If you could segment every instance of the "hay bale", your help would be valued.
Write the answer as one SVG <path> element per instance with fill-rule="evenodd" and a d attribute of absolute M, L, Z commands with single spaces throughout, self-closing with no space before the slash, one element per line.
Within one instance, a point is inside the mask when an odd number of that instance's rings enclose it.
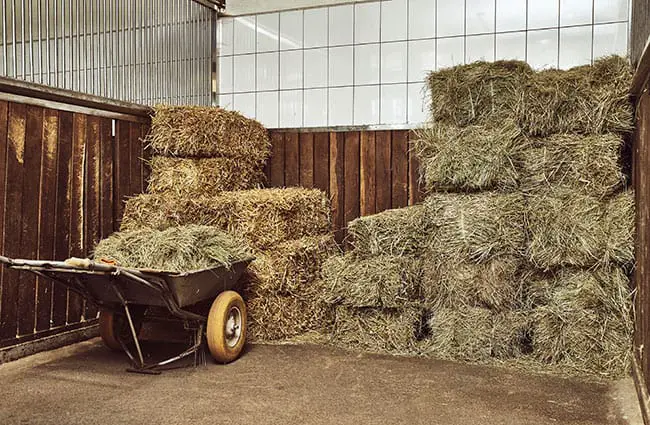
<path fill-rule="evenodd" d="M 537 308 L 533 313 L 532 343 L 534 356 L 540 361 L 549 364 L 558 364 L 572 372 L 591 374 L 609 378 L 619 378 L 628 374 L 632 352 L 633 323 L 630 314 L 615 316 L 610 314 L 571 305 L 571 303 L 566 302 L 561 305 L 554 304 Z"/>
<path fill-rule="evenodd" d="M 259 122 L 245 117 L 237 112 L 229 111 L 216 107 L 156 105 L 152 116 L 151 131 L 145 140 L 155 153 L 166 156 L 195 157 L 218 157 L 235 158 L 247 163 L 260 165 L 264 163 L 269 156 L 271 146 L 267 130 Z"/>
<path fill-rule="evenodd" d="M 498 126 L 485 126 L 473 125 L 466 127 L 458 127 L 442 124 L 433 124 L 417 131 L 417 139 L 412 142 L 412 146 L 420 162 L 420 177 L 424 182 L 425 190 L 430 192 L 443 190 L 462 191 L 493 190 L 509 191 L 519 187 L 519 166 L 522 154 L 528 144 L 526 139 L 513 121 L 499 122 Z"/>
<path fill-rule="evenodd" d="M 270 294 L 304 297 L 322 297 L 323 284 L 315 285 L 321 278 L 321 268 L 324 261 L 329 257 L 340 252 L 332 234 L 328 235 L 302 238 L 297 240 L 281 243 L 268 251 L 256 253 L 256 259 L 250 265 L 247 272 L 247 292 L 259 296 Z"/>
<path fill-rule="evenodd" d="M 541 191 L 528 197 L 527 227 L 528 237 L 527 257 L 537 268 L 548 269 L 560 266 L 569 266 L 588 267 L 598 264 L 605 265 L 614 262 L 621 264 L 627 264 L 633 261 L 634 209 L 632 193 L 625 193 L 609 201 L 587 196 L 572 190 L 562 188 L 552 191 Z"/>
<path fill-rule="evenodd" d="M 364 257 L 380 255 L 399 256 L 418 253 L 428 245 L 433 229 L 426 217 L 426 210 L 421 204 L 409 207 L 389 210 L 376 214 L 355 219 L 348 224 L 348 233 L 353 253 L 359 257 Z"/>
<path fill-rule="evenodd" d="M 422 353 L 427 356 L 445 359 L 461 360 L 471 362 L 486 362 L 496 358 L 501 359 L 514 358 L 522 355 L 525 350 L 529 322 L 525 311 L 514 311 L 499 313 L 483 308 L 470 307 L 459 309 L 440 308 L 432 310 L 427 321 L 429 335 L 422 343 Z"/>
<path fill-rule="evenodd" d="M 318 299 L 305 299 L 292 296 L 286 296 L 270 293 L 260 296 L 249 297 L 246 301 L 248 317 L 248 342 L 264 342 L 284 340 L 298 336 L 313 331 L 321 333 L 329 333 L 332 327 L 333 317 L 333 312 L 331 307 Z"/>
<path fill-rule="evenodd" d="M 436 309 L 445 308 L 485 307 L 495 310 L 506 310 L 521 306 L 523 301 L 523 284 L 521 276 L 521 260 L 516 257 L 499 257 L 491 259 L 484 263 L 477 263 L 435 256 L 423 257 L 422 295 L 426 306 Z"/>
<path fill-rule="evenodd" d="M 194 198 L 185 196 L 174 196 L 167 194 L 149 194 L 136 196 L 127 201 L 121 225 L 122 230 L 136 229 L 145 226 L 161 229 L 186 224 L 196 224 L 216 226 L 245 239 L 254 249 L 263 250 L 285 241 L 326 233 L 330 227 L 330 206 L 328 196 L 318 189 L 288 188 L 286 189 L 258 189 L 243 191 L 224 192 L 218 195 Z"/>
<path fill-rule="evenodd" d="M 148 228 L 114 233 L 110 237 L 99 242 L 92 257 L 98 260 L 102 259 L 115 261 L 120 266 L 131 268 L 139 268 L 161 270 L 175 272 L 183 272 L 223 266 L 229 267 L 232 263 L 251 256 L 245 244 L 215 227 L 190 225 L 170 228 L 162 231 Z"/>
<path fill-rule="evenodd" d="M 169 193 L 181 196 L 192 196 L 196 197 L 207 194 L 216 194 L 220 192 L 249 189 L 253 188 L 262 184 L 265 179 L 261 167 L 251 166 L 236 159 L 226 158 L 202 158 L 198 159 L 186 158 L 175 158 L 160 156 L 155 156 L 151 161 L 151 174 L 149 179 L 148 188 L 148 193 Z"/>
<path fill-rule="evenodd" d="M 433 194 L 426 199 L 424 204 L 427 209 L 427 215 L 437 228 L 436 236 L 430 250 L 432 255 L 449 258 L 471 259 L 476 262 L 483 262 L 495 257 L 521 255 L 525 246 L 524 221 L 525 206 L 523 197 L 519 194 L 503 194 L 492 192 L 484 192 L 475 194 Z"/>
<path fill-rule="evenodd" d="M 599 197 L 607 196 L 619 188 L 626 180 L 621 167 L 621 149 L 623 145 L 622 137 L 613 134 L 595 135 L 585 135 L 557 134 L 544 139 L 535 139 L 535 146 L 523 151 L 521 187 L 525 191 L 537 191 L 545 189 L 563 187 L 571 188 L 584 194 Z"/>
<path fill-rule="evenodd" d="M 392 309 L 352 308 L 345 306 L 337 306 L 335 310 L 335 317 L 332 340 L 335 345 L 349 349 L 401 355 L 412 355 L 418 353 L 416 334 L 422 318 L 422 310 L 418 308 Z"/>
<path fill-rule="evenodd" d="M 421 264 L 419 260 L 413 257 L 381 256 L 359 259 L 349 253 L 342 256 L 335 256 L 328 259 L 323 265 L 323 278 L 325 282 L 325 299 L 330 303 L 335 304 L 339 303 L 352 307 L 402 307 L 418 301 L 420 296 Z"/>
<path fill-rule="evenodd" d="M 500 122 L 508 118 L 512 119 L 519 116 L 523 98 L 523 90 L 526 83 L 533 75 L 533 71 L 527 63 L 518 61 L 497 61 L 495 62 L 475 62 L 471 64 L 458 66 L 431 73 L 427 76 L 427 84 L 431 98 L 431 115 L 432 121 L 459 126 L 496 122 Z"/>
<path fill-rule="evenodd" d="M 570 133 L 595 134 L 612 132 L 617 133 L 627 133 L 633 130 L 633 110 L 628 94 L 632 76 L 631 68 L 626 58 L 611 56 L 595 61 L 593 66 L 581 66 L 567 70 L 546 70 L 536 74 L 530 81 L 525 91 L 520 124 L 526 133 L 536 136 L 545 136 L 555 133 Z"/>

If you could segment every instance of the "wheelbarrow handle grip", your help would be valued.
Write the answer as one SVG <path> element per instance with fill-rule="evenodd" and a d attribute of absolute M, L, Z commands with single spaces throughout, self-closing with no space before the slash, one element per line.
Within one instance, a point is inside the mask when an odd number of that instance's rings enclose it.
<path fill-rule="evenodd" d="M 0 263 L 1 263 L 5 264 L 10 265 L 14 264 L 14 261 L 10 258 L 0 255 Z"/>

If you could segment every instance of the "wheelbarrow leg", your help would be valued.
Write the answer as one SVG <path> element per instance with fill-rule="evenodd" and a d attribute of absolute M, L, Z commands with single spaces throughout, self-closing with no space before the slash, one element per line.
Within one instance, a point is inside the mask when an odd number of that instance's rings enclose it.
<path fill-rule="evenodd" d="M 113 284 L 112 287 L 117 296 L 120 300 L 124 308 L 127 319 L 132 336 L 135 344 L 139 362 L 139 365 L 124 342 L 119 338 L 118 339 L 124 350 L 129 357 L 132 363 L 136 366 L 134 371 L 146 373 L 151 373 L 151 371 L 145 370 L 145 364 L 137 334 L 128 305 L 117 285 Z"/>

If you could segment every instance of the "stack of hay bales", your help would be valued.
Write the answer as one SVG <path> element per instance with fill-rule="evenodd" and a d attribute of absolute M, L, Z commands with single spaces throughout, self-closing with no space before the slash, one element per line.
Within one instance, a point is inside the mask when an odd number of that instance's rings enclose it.
<path fill-rule="evenodd" d="M 472 361 L 531 362 L 542 368 L 553 367 L 567 373 L 583 373 L 601 376 L 621 376 L 627 369 L 631 353 L 631 291 L 627 273 L 633 261 L 634 209 L 633 194 L 627 190 L 622 155 L 625 134 L 632 130 L 632 109 L 626 94 L 632 77 L 627 60 L 611 56 L 569 71 L 549 70 L 535 73 L 523 62 L 476 63 L 431 73 L 427 79 L 432 97 L 431 122 L 413 145 L 420 162 L 425 187 L 430 193 L 424 203 L 436 234 L 422 259 L 424 266 L 422 285 L 423 300 L 429 311 L 421 352 L 431 356 Z"/>
<path fill-rule="evenodd" d="M 279 189 L 257 189 L 262 182 L 262 168 L 270 153 L 270 143 L 267 132 L 262 125 L 237 113 L 218 108 L 157 106 L 152 121 L 152 129 L 146 140 L 153 152 L 152 171 L 147 193 L 127 200 L 119 234 L 112 236 L 115 242 L 133 233 L 158 234 L 174 229 L 215 229 L 226 232 L 250 250 L 256 259 L 249 267 L 245 285 L 249 324 L 249 338 L 255 342 L 288 338 L 323 327 L 329 318 L 327 305 L 316 294 L 321 290 L 320 263 L 337 249 L 330 227 L 330 204 L 326 194 L 318 190 L 297 188 Z"/>

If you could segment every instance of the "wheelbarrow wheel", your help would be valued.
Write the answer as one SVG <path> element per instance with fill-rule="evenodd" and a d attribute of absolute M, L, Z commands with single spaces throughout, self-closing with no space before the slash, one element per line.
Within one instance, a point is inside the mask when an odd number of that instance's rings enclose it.
<path fill-rule="evenodd" d="M 246 307 L 243 299 L 237 292 L 231 291 L 225 291 L 218 295 L 211 307 L 208 317 L 206 332 L 207 340 L 209 349 L 214 359 L 220 363 L 228 363 L 237 359 L 243 350 L 246 338 Z"/>
<path fill-rule="evenodd" d="M 116 351 L 122 351 L 123 349 L 119 341 L 121 339 L 126 343 L 133 340 L 129 326 L 128 321 L 125 315 L 104 310 L 100 310 L 99 319 L 99 330 L 100 336 L 105 345 L 109 348 Z M 142 322 L 140 315 L 131 314 L 133 319 L 136 332 L 136 335 L 141 330 Z"/>

